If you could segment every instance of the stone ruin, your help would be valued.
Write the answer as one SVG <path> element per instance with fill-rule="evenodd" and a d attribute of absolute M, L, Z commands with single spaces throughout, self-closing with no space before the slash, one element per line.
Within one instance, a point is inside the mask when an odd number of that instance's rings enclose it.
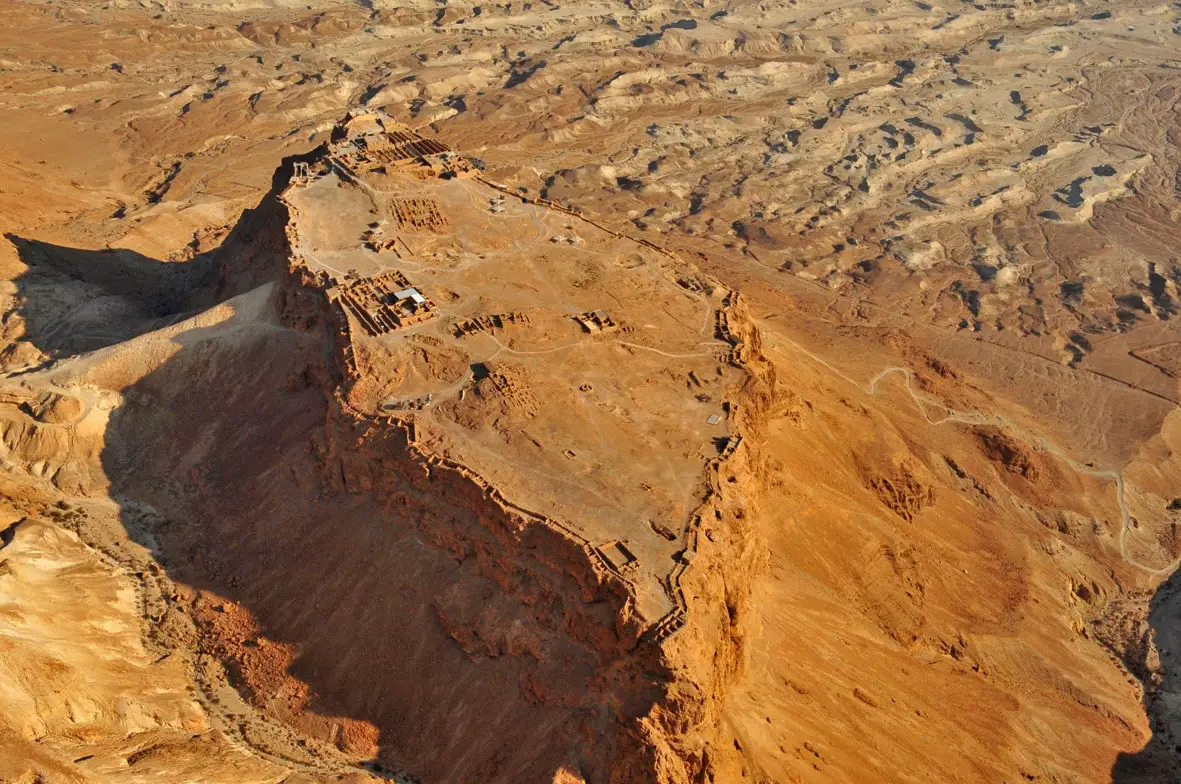
<path fill-rule="evenodd" d="M 380 112 L 365 112 L 352 115 L 334 134 L 330 155 L 333 163 L 346 170 L 352 177 L 359 178 L 367 174 L 383 174 L 397 172 L 415 175 L 444 177 L 472 176 L 478 173 L 478 168 L 440 141 L 423 137 L 415 131 Z"/>
<path fill-rule="evenodd" d="M 575 319 L 585 331 L 591 334 L 612 331 L 618 328 L 618 324 L 602 309 L 585 312 L 575 317 Z"/>
<path fill-rule="evenodd" d="M 450 223 L 440 210 L 438 203 L 433 199 L 427 198 L 395 199 L 392 206 L 400 230 L 413 232 L 418 231 L 426 231 L 438 233 L 445 231 L 450 227 Z"/>
<path fill-rule="evenodd" d="M 368 335 L 376 336 L 424 322 L 435 315 L 435 304 L 417 289 L 412 287 L 408 279 L 399 271 L 390 271 L 374 277 L 362 279 L 337 287 L 329 292 L 344 310 L 352 315 Z"/>
<path fill-rule="evenodd" d="M 609 566 L 615 571 L 623 575 L 627 575 L 638 571 L 640 564 L 640 559 L 629 546 L 627 539 L 619 539 L 600 545 L 597 549 Z"/>
<path fill-rule="evenodd" d="M 503 328 L 507 324 L 529 324 L 529 318 L 525 313 L 517 311 L 507 313 L 486 315 L 458 322 L 453 326 L 452 330 L 455 337 L 462 337 L 486 331 L 495 331 Z"/>

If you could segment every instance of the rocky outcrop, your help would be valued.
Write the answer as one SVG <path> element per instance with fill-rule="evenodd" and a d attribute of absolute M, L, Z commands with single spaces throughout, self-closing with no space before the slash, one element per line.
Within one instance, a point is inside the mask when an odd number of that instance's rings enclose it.
<path fill-rule="evenodd" d="M 707 494 L 679 537 L 683 547 L 665 585 L 674 609 L 661 619 L 638 613 L 635 588 L 569 523 L 530 511 L 473 470 L 418 443 L 412 416 L 374 416 L 352 405 L 349 391 L 359 380 L 347 319 L 339 319 L 321 278 L 302 263 L 283 193 L 295 161 L 288 160 L 261 206 L 246 214 L 223 248 L 219 310 L 106 350 L 62 374 L 55 383 L 105 386 L 101 439 L 86 439 L 88 457 L 67 492 L 107 493 L 122 505 L 128 534 L 153 551 L 181 590 L 170 600 L 201 632 L 173 641 L 222 666 L 253 710 L 309 738 L 304 751 L 332 750 L 350 760 L 406 770 L 428 781 L 688 782 L 702 780 L 733 746 L 719 742 L 721 707 L 730 684 L 742 673 L 751 582 L 762 558 L 747 490 L 760 479 L 762 436 L 774 397 L 774 373 L 762 356 L 759 334 L 739 295 L 728 296 L 717 329 L 746 380 L 726 394 L 731 439 L 706 469 Z M 15 404 L 19 428 L 54 427 L 62 466 L 74 465 L 67 445 L 77 442 L 70 401 L 31 394 Z M 242 740 L 281 757 L 243 728 Z"/>
<path fill-rule="evenodd" d="M 666 583 L 675 608 L 663 619 L 645 619 L 636 613 L 634 591 L 627 580 L 608 568 L 587 541 L 568 525 L 518 506 L 468 467 L 418 448 L 412 419 L 369 416 L 350 405 L 348 390 L 359 380 L 346 318 L 336 318 L 320 284 L 292 250 L 285 271 L 283 321 L 304 329 L 326 325 L 336 364 L 323 372 L 328 402 L 325 429 L 314 438 L 320 495 L 350 494 L 371 497 L 384 512 L 380 524 L 412 527 L 417 536 L 455 564 L 468 564 L 479 579 L 451 582 L 432 597 L 431 608 L 441 630 L 472 659 L 513 659 L 522 699 L 576 713 L 587 737 L 571 760 L 572 770 L 592 781 L 694 781 L 707 774 L 713 757 L 733 752 L 716 744 L 717 725 L 728 685 L 742 672 L 747 603 L 763 550 L 752 527 L 747 488 L 759 480 L 761 440 L 775 398 L 773 369 L 762 356 L 760 335 L 738 294 L 730 295 L 720 317 L 717 334 L 732 345 L 731 363 L 746 370 L 746 382 L 729 393 L 727 408 L 734 435 L 721 455 L 707 467 L 709 490 L 684 534 L 684 551 Z"/>

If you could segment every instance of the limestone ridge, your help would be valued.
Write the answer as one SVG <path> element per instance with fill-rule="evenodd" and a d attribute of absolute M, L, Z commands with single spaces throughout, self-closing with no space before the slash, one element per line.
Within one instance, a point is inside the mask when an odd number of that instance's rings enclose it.
<path fill-rule="evenodd" d="M 387 525 L 411 525 L 436 548 L 497 586 L 497 596 L 475 595 L 458 583 L 432 605 L 442 630 L 471 657 L 514 657 L 520 668 L 520 690 L 527 700 L 583 711 L 586 737 L 572 767 L 589 781 L 696 781 L 731 749 L 714 743 L 726 687 L 741 673 L 749 588 L 763 551 L 754 534 L 745 490 L 760 472 L 760 448 L 767 416 L 775 398 L 773 370 L 762 355 L 760 336 L 738 292 L 720 292 L 712 327 L 724 363 L 740 373 L 725 391 L 723 410 L 729 435 L 719 440 L 718 454 L 704 462 L 700 500 L 686 522 L 666 521 L 677 549 L 660 578 L 666 608 L 658 615 L 643 612 L 634 573 L 614 562 L 577 521 L 530 505 L 420 433 L 418 411 L 373 409 L 356 393 L 367 381 L 357 354 L 369 328 L 342 301 L 341 288 L 366 282 L 354 273 L 342 280 L 303 255 L 296 194 L 320 173 L 357 184 L 356 161 L 343 160 L 338 140 L 348 138 L 347 121 L 330 144 L 281 164 L 268 195 L 224 247 L 222 293 L 237 293 L 278 278 L 284 323 L 290 327 L 322 335 L 330 356 L 318 372 L 329 402 L 324 431 L 314 439 L 321 494 L 369 495 L 381 504 Z M 472 165 L 442 146 L 399 128 L 390 157 L 407 154 L 416 177 L 471 177 L 493 192 L 563 214 L 663 255 L 681 275 L 701 279 L 683 260 L 645 240 L 632 240 L 557 204 L 522 197 L 484 178 Z M 562 659 L 594 662 L 582 685 L 563 684 Z M 378 147 L 369 134 L 367 148 Z"/>

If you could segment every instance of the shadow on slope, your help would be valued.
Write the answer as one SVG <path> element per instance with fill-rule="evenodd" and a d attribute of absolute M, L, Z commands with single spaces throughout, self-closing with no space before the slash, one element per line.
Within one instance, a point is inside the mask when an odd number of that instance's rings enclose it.
<path fill-rule="evenodd" d="M 1153 635 L 1160 666 L 1154 667 L 1151 661 L 1137 662 L 1133 669 L 1144 684 L 1144 706 L 1153 731 L 1152 737 L 1140 752 L 1120 754 L 1112 770 L 1112 784 L 1176 784 L 1181 781 L 1181 717 L 1176 708 L 1181 697 L 1181 570 L 1177 570 L 1160 585 L 1150 601 L 1147 633 Z M 1142 655 L 1147 658 L 1149 649 L 1146 639 Z"/>
<path fill-rule="evenodd" d="M 161 262 L 129 250 L 89 250 L 63 247 L 6 233 L 5 238 L 13 244 L 27 269 L 16 280 L 19 297 L 16 311 L 26 324 L 23 338 L 52 359 L 110 346 L 157 328 L 179 315 L 210 304 L 212 285 L 216 279 L 216 264 L 209 256 L 200 256 L 186 263 Z"/>
<path fill-rule="evenodd" d="M 133 510 L 147 504 L 168 522 L 153 532 L 171 578 L 215 595 L 195 600 L 191 611 L 208 634 L 202 645 L 229 663 L 237 687 L 276 716 L 348 753 L 404 764 L 432 780 L 529 780 L 527 769 L 560 764 L 565 737 L 578 734 L 568 711 L 527 703 L 520 694 L 521 673 L 514 658 L 469 656 L 441 628 L 435 608 L 456 592 L 491 602 L 500 589 L 481 576 L 475 558 L 454 561 L 419 537 L 410 519 L 397 520 L 368 493 L 341 491 L 318 456 L 329 404 L 313 382 L 321 346 L 301 333 L 263 325 L 238 327 L 231 335 L 186 335 L 182 351 L 127 391 L 127 402 L 112 418 L 102 458 L 115 498 Z M 288 642 L 299 649 L 293 661 L 280 647 Z M 246 609 L 263 627 L 255 630 L 238 607 Z"/>

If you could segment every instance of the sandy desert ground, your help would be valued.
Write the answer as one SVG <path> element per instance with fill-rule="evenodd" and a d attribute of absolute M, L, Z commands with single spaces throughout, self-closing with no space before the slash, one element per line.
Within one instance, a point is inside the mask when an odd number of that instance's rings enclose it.
<path fill-rule="evenodd" d="M 94 782 L 1005 782 L 1163 784 L 1181 781 L 1181 411 L 1181 199 L 1181 10 L 1145 2 L 756 2 L 290 2 L 286 0 L 0 0 L 0 511 L 0 782 Z M 287 262 L 310 251 L 290 237 L 313 230 L 291 217 L 293 160 L 324 149 L 348 110 L 376 110 L 467 157 L 508 198 L 467 190 L 447 229 L 459 240 L 414 247 L 404 268 L 452 318 L 536 305 L 531 327 L 477 338 L 357 339 L 360 364 L 339 364 L 340 333 Z M 645 577 L 664 585 L 682 518 L 699 501 L 710 514 L 685 579 L 685 629 L 655 645 L 637 631 L 645 613 L 567 545 L 505 513 L 503 500 L 562 519 L 593 544 L 637 524 Z M 612 308 L 630 330 L 552 364 L 537 355 L 583 337 L 558 311 Z M 385 401 L 468 393 L 415 414 L 421 446 L 382 428 Z M 715 461 L 699 414 L 726 402 L 726 431 L 744 436 L 736 469 Z M 499 350 L 521 351 L 482 382 L 463 371 Z M 318 213 L 324 237 L 359 220 L 338 205 Z M 728 349 L 700 329 L 730 314 L 738 328 Z M 566 458 L 531 454 L 593 430 Z M 708 466 L 706 485 L 666 480 Z M 619 289 L 618 304 L 597 305 L 599 291 Z"/>

